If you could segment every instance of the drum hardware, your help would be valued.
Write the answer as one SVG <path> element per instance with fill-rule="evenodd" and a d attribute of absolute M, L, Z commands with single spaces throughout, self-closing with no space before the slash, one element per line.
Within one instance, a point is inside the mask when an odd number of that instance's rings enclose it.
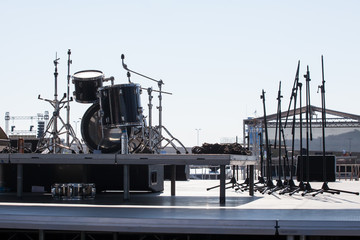
<path fill-rule="evenodd" d="M 106 82 L 111 81 L 111 85 L 114 85 L 114 77 L 112 76 L 108 78 L 104 78 L 103 81 L 104 82 Z"/>
<path fill-rule="evenodd" d="M 54 110 L 53 115 L 50 120 L 45 130 L 38 143 L 36 152 L 42 152 L 47 151 L 50 153 L 60 153 L 64 149 L 70 150 L 73 152 L 77 152 L 70 148 L 71 144 L 75 143 L 77 148 L 78 153 L 82 153 L 83 149 L 81 144 L 74 131 L 71 125 L 64 122 L 60 115 L 60 110 L 70 101 L 72 101 L 72 96 L 68 101 L 64 99 L 67 97 L 66 92 L 63 97 L 58 101 L 57 80 L 58 73 L 57 69 L 58 61 L 61 58 L 57 58 L 57 53 L 54 62 L 55 67 L 54 78 L 55 84 L 54 96 L 54 100 L 46 99 L 41 98 L 39 94 L 38 99 L 43 100 L 49 102 L 53 106 Z M 72 137 L 72 141 L 65 145 L 61 143 L 60 135 L 68 133 Z M 58 128 L 58 120 L 61 122 L 62 126 L 59 130 Z M 49 134 L 48 138 L 45 137 Z"/>
<path fill-rule="evenodd" d="M 170 144 L 172 146 L 176 149 L 177 153 L 180 153 L 173 142 L 174 141 L 178 142 L 184 149 L 187 155 L 188 152 L 184 146 L 179 140 L 172 136 L 170 132 L 163 126 L 162 121 L 162 93 L 172 95 L 172 93 L 162 91 L 162 86 L 165 83 L 161 80 L 157 80 L 139 73 L 129 69 L 127 65 L 126 65 L 124 61 L 125 57 L 123 53 L 121 56 L 123 68 L 128 71 L 127 75 L 130 82 L 130 72 L 150 80 L 156 82 L 159 90 L 156 91 L 151 88 L 148 88 L 149 102 L 148 107 L 149 105 L 149 124 L 148 131 L 149 137 L 145 145 L 150 147 L 151 151 L 155 150 L 158 153 L 160 153 L 160 150 L 163 149 Z M 151 95 L 153 91 L 158 92 L 159 105 L 157 108 L 159 112 L 159 125 L 152 128 L 152 104 L 151 102 L 153 97 Z M 170 139 L 163 136 L 162 131 L 163 129 L 170 137 Z M 162 146 L 162 141 L 167 141 L 167 144 L 164 146 Z"/>
<path fill-rule="evenodd" d="M 56 183 L 51 186 L 51 193 L 52 197 L 56 200 L 92 200 L 95 198 L 96 192 L 96 188 L 94 183 Z"/>

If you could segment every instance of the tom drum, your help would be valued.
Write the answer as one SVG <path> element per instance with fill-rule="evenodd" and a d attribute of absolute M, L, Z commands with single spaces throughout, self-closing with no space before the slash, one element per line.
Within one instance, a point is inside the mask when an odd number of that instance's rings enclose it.
<path fill-rule="evenodd" d="M 102 123 L 105 128 L 113 128 L 135 126 L 140 126 L 142 123 L 142 109 L 140 99 L 141 90 L 140 85 L 131 83 L 129 84 L 122 84 L 103 87 L 99 89 L 99 96 L 102 119 Z"/>
<path fill-rule="evenodd" d="M 73 75 L 73 79 L 72 81 L 75 86 L 74 96 L 76 101 L 82 103 L 94 103 L 98 98 L 97 99 L 97 94 L 98 88 L 102 87 L 104 78 L 104 76 L 102 72 L 97 70 L 86 70 L 77 72 Z"/>

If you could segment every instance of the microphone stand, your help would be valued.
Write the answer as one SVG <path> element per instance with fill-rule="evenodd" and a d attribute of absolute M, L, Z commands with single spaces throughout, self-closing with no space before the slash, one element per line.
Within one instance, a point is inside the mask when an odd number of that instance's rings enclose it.
<path fill-rule="evenodd" d="M 296 112 L 297 95 L 299 87 L 299 75 L 300 61 L 298 61 L 298 64 L 294 82 L 290 99 L 289 107 L 287 113 L 286 120 L 285 118 L 284 128 L 286 128 L 288 117 L 290 112 L 291 104 L 292 100 L 294 99 L 293 115 L 292 128 L 292 143 L 291 164 L 289 168 L 290 174 L 290 178 L 287 183 L 287 187 L 279 194 L 283 194 L 291 192 L 295 189 L 296 189 L 296 186 L 293 180 L 293 176 L 294 156 L 294 152 L 295 132 Z M 284 145 L 285 143 L 285 138 L 283 134 L 284 140 Z M 286 153 L 287 155 L 287 150 Z"/>
<path fill-rule="evenodd" d="M 333 189 L 328 186 L 327 178 L 326 173 L 326 164 L 325 137 L 326 117 L 325 96 L 325 88 L 324 71 L 323 56 L 321 56 L 322 70 L 322 85 L 318 86 L 318 87 L 321 91 L 322 114 L 322 141 L 323 147 L 322 145 L 323 174 L 323 183 L 322 188 L 311 196 L 315 196 L 320 193 L 323 194 L 324 192 L 334 194 L 340 194 L 340 192 L 352 194 L 359 195 L 359 192 L 353 192 L 341 190 Z"/>
<path fill-rule="evenodd" d="M 281 161 L 282 157 L 281 140 L 282 140 L 281 135 L 282 124 L 281 123 L 281 98 L 283 97 L 281 94 L 281 82 L 280 80 L 279 86 L 278 95 L 277 99 L 278 101 L 277 120 L 275 138 L 276 140 L 277 134 L 277 129 L 279 129 L 279 133 L 278 137 L 279 141 L 278 148 L 278 173 L 278 178 L 277 182 L 276 187 L 269 191 L 268 194 L 271 194 L 279 190 L 284 188 L 284 184 L 282 183 L 281 176 Z M 276 149 L 276 141 L 275 139 L 274 149 Z M 285 179 L 285 177 L 284 170 L 283 168 L 283 174 Z M 284 161 L 285 163 L 285 158 Z"/>
<path fill-rule="evenodd" d="M 300 106 L 299 107 L 300 111 L 299 115 L 300 121 L 300 158 L 303 164 L 304 164 L 303 157 L 303 140 L 302 129 L 303 125 L 302 116 L 302 83 L 298 82 L 297 86 L 299 90 L 299 102 Z M 303 179 L 304 181 L 303 165 L 302 166 L 300 169 L 300 182 L 298 187 L 293 191 L 289 193 L 290 196 L 300 191 L 305 191 L 306 188 Z M 294 152 L 294 145 L 295 125 L 295 110 L 296 108 L 294 107 L 293 129 L 293 141 L 292 145 L 293 149 L 292 151 Z"/>
<path fill-rule="evenodd" d="M 264 121 L 265 133 L 265 145 L 267 154 L 266 156 L 267 178 L 265 187 L 262 192 L 263 195 L 266 191 L 267 191 L 275 187 L 274 183 L 273 185 L 271 170 L 272 165 L 271 156 L 271 147 L 269 142 L 267 124 L 267 119 L 265 101 L 265 92 L 266 91 L 262 90 L 262 94 L 260 98 L 263 100 Z"/>
<path fill-rule="evenodd" d="M 309 166 L 310 162 L 309 157 L 309 141 L 312 141 L 312 134 L 311 119 L 310 112 L 311 108 L 310 99 L 310 80 L 311 82 L 310 75 L 309 66 L 307 66 L 307 73 L 303 76 L 306 80 L 306 151 L 306 179 L 307 183 L 305 185 L 305 190 L 302 194 L 302 196 L 304 196 L 308 193 L 316 191 L 317 190 L 312 189 L 312 188 L 309 181 L 310 176 L 309 178 L 310 171 Z M 303 158 L 302 160 L 303 164 L 304 164 Z"/>
<path fill-rule="evenodd" d="M 157 91 L 159 94 L 158 99 L 159 97 L 159 105 L 157 108 L 159 111 L 159 125 L 154 127 L 155 128 L 149 127 L 149 132 L 152 131 L 154 132 L 150 134 L 149 135 L 153 137 L 157 136 L 158 137 L 150 140 L 148 142 L 152 142 L 152 146 L 156 151 L 156 152 L 160 153 L 159 151 L 160 149 L 164 149 L 166 147 L 170 144 L 175 149 L 178 154 L 180 154 L 180 151 L 178 150 L 173 142 L 175 141 L 182 146 L 185 151 L 186 155 L 188 152 L 185 146 L 176 138 L 163 126 L 162 121 L 162 93 L 172 95 L 172 93 L 162 91 L 162 86 L 165 83 L 161 80 L 157 80 L 139 73 L 132 70 L 128 68 L 126 64 L 124 62 L 125 57 L 123 53 L 121 56 L 123 68 L 129 72 L 133 73 L 140 76 L 155 82 L 159 85 L 158 86 L 159 90 Z M 162 133 L 162 129 L 163 130 L 170 136 L 170 139 L 164 137 Z M 152 96 L 150 97 L 152 91 L 148 91 L 149 96 L 149 100 L 151 100 Z M 166 141 L 167 143 L 166 145 L 162 146 L 162 141 Z M 149 102 L 149 108 L 151 111 L 150 106 L 151 102 L 150 104 Z M 155 143 L 154 145 L 154 141 L 158 141 Z M 128 73 L 128 77 L 130 76 Z M 129 81 L 130 83 L 130 78 Z"/>

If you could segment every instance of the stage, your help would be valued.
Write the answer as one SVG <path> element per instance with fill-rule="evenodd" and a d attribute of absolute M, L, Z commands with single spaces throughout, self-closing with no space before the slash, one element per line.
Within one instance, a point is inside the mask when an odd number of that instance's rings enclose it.
<path fill-rule="evenodd" d="M 226 206 L 219 204 L 219 189 L 205 190 L 210 187 L 218 184 L 217 180 L 192 180 L 177 182 L 177 196 L 171 196 L 171 181 L 165 181 L 165 190 L 161 193 L 150 193 L 132 192 L 129 200 L 123 200 L 123 192 L 113 192 L 98 194 L 94 200 L 69 201 L 53 200 L 49 194 L 38 194 L 32 193 L 24 194 L 21 200 L 15 194 L 5 193 L 0 194 L 0 221 L 1 235 L 9 231 L 30 231 L 34 230 L 40 239 L 46 239 L 53 231 L 70 232 L 80 234 L 108 234 L 113 240 L 122 234 L 145 235 L 164 235 L 168 234 L 195 237 L 201 235 L 222 235 L 227 239 L 237 234 L 239 238 L 251 235 L 262 235 L 261 239 L 278 234 L 292 240 L 294 236 L 360 236 L 360 201 L 359 196 L 350 194 L 324 194 L 314 197 L 307 195 L 303 197 L 298 193 L 292 196 L 275 194 L 271 195 L 256 192 L 254 196 L 249 196 L 248 192 L 237 192 L 231 188 L 226 190 Z M 343 181 L 328 184 L 334 188 L 349 190 L 359 189 L 360 183 L 356 181 Z M 321 183 L 312 183 L 313 188 L 321 187 Z"/>

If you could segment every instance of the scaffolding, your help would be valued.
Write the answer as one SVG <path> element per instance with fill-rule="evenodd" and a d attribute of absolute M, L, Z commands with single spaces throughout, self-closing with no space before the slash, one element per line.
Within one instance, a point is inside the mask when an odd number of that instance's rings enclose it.
<path fill-rule="evenodd" d="M 37 115 L 33 116 L 12 116 L 11 117 L 10 112 L 6 112 L 5 115 L 5 132 L 9 138 L 14 137 L 32 138 L 36 138 L 42 130 L 43 132 L 45 127 L 49 119 L 49 113 L 50 112 L 46 111 L 43 113 L 37 113 Z M 15 121 L 30 121 L 30 124 L 28 129 L 16 129 Z M 36 121 L 36 128 L 33 124 L 33 121 Z M 11 128 L 10 125 L 10 121 L 11 123 Z"/>

